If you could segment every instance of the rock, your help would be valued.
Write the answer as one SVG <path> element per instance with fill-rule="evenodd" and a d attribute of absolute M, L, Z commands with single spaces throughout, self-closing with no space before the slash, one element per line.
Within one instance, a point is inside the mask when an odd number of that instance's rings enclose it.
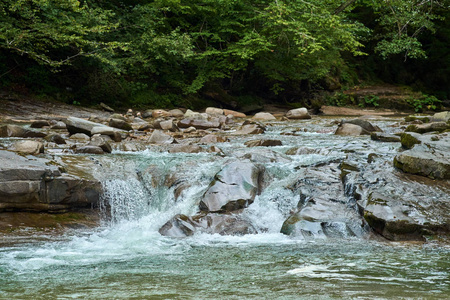
<path fill-rule="evenodd" d="M 184 116 L 184 112 L 179 109 L 171 109 L 173 110 L 169 110 L 168 113 L 169 113 L 171 117 L 178 118 L 183 118 Z"/>
<path fill-rule="evenodd" d="M 104 103 L 102 101 L 100 104 L 100 107 L 104 110 L 108 112 L 112 112 L 112 114 L 115 110 L 110 107 Z"/>
<path fill-rule="evenodd" d="M 128 132 L 122 130 L 107 126 L 99 126 L 97 127 L 93 127 L 91 131 L 92 136 L 93 135 L 97 134 L 110 136 L 115 142 L 121 142 L 122 140 L 122 135 L 128 135 Z"/>
<path fill-rule="evenodd" d="M 450 220 L 448 216 L 442 221 L 433 217 L 429 218 L 424 212 L 427 207 L 421 207 L 416 204 L 412 205 L 408 201 L 397 195 L 393 196 L 391 195 L 387 196 L 376 192 L 371 192 L 367 203 L 364 207 L 364 218 L 373 229 L 377 233 L 390 240 L 409 240 L 422 239 L 424 235 L 429 235 L 435 232 L 446 232 L 450 231 L 450 227 L 446 221 Z"/>
<path fill-rule="evenodd" d="M 62 173 L 61 169 L 74 170 L 74 174 L 83 174 L 78 169 L 81 164 L 67 165 L 62 165 L 44 158 L 35 157 L 32 159 L 25 158 L 12 152 L 0 150 L 0 211 L 10 210 L 33 211 L 60 211 L 75 210 L 81 207 L 90 207 L 98 205 L 101 192 L 101 183 L 90 176 L 82 177 L 68 173 Z M 87 161 L 82 165 L 92 164 L 92 161 Z"/>
<path fill-rule="evenodd" d="M 366 131 L 370 133 L 371 132 L 376 132 L 376 131 L 380 132 L 382 131 L 379 127 L 375 126 L 374 126 L 369 122 L 365 120 L 361 119 L 354 119 L 350 120 L 343 120 L 342 119 L 341 124 L 352 124 L 357 125 L 361 127 Z"/>
<path fill-rule="evenodd" d="M 400 142 L 400 137 L 396 135 L 389 134 L 377 132 L 372 132 L 371 135 L 371 139 L 376 141 L 387 142 Z"/>
<path fill-rule="evenodd" d="M 331 163 L 321 167 L 314 167 L 303 168 L 299 170 L 298 179 L 293 182 L 288 188 L 296 194 L 298 193 L 300 199 L 297 205 L 297 209 L 293 211 L 283 224 L 281 229 L 281 233 L 294 236 L 321 238 L 352 237 L 356 236 L 361 237 L 367 235 L 367 228 L 365 228 L 361 217 L 356 209 L 353 200 L 347 196 L 346 187 L 341 183 L 340 174 L 332 171 L 337 167 L 337 163 Z"/>
<path fill-rule="evenodd" d="M 42 153 L 44 153 L 44 146 L 42 142 L 30 140 L 25 140 L 23 141 L 18 141 L 13 143 L 11 150 L 25 154 L 36 155 Z"/>
<path fill-rule="evenodd" d="M 187 110 L 184 114 L 184 118 L 194 118 L 200 115 L 200 113 L 192 111 L 193 110 L 188 109 Z"/>
<path fill-rule="evenodd" d="M 80 118 L 72 117 L 68 117 L 65 122 L 68 130 L 70 134 L 83 133 L 90 136 L 94 133 L 91 133 L 92 129 L 96 127 L 109 127 L 103 124 L 89 121 Z"/>
<path fill-rule="evenodd" d="M 219 108 L 209 107 L 208 108 L 207 107 L 205 111 L 207 114 L 214 115 L 224 115 L 224 113 L 223 109 Z"/>
<path fill-rule="evenodd" d="M 239 112 L 227 109 L 224 109 L 223 112 L 225 116 L 232 116 L 236 118 L 245 118 L 246 116 L 246 114 Z"/>
<path fill-rule="evenodd" d="M 111 127 L 116 128 L 128 131 L 133 130 L 132 126 L 125 121 L 118 119 L 116 119 L 112 118 L 111 120 L 110 118 L 109 125 Z"/>
<path fill-rule="evenodd" d="M 279 140 L 252 140 L 245 142 L 245 144 L 248 147 L 267 146 L 278 146 L 282 145 L 282 142 Z"/>
<path fill-rule="evenodd" d="M 219 128 L 221 124 L 220 123 L 218 119 L 214 119 L 211 121 L 204 120 L 198 119 L 187 118 L 180 120 L 177 124 L 178 127 L 183 128 L 195 127 L 197 129 L 202 129 Z"/>
<path fill-rule="evenodd" d="M 154 129 L 154 126 L 151 124 L 146 122 L 146 123 L 139 124 L 137 128 L 138 131 L 146 131 L 150 129 Z"/>
<path fill-rule="evenodd" d="M 66 144 L 66 142 L 64 138 L 61 135 L 57 134 L 50 134 L 43 138 L 49 142 L 53 142 L 59 145 L 64 144 Z"/>
<path fill-rule="evenodd" d="M 448 153 L 435 152 L 431 153 L 427 147 L 421 146 L 415 146 L 413 150 L 408 150 L 399 155 L 394 158 L 394 166 L 407 173 L 416 174 L 434 179 L 450 179 L 450 161 Z"/>
<path fill-rule="evenodd" d="M 446 125 L 448 124 L 444 122 L 433 122 L 429 123 L 416 125 L 414 124 L 408 126 L 405 130 L 405 132 L 410 132 L 423 133 L 432 132 L 436 131 L 441 132 L 447 129 L 450 129 L 450 125 Z"/>
<path fill-rule="evenodd" d="M 252 203 L 256 195 L 262 192 L 260 188 L 262 183 L 258 181 L 262 177 L 263 170 L 254 164 L 249 162 L 236 161 L 227 165 L 219 172 L 215 175 L 215 179 L 204 194 L 199 206 L 201 211 L 217 212 L 220 211 L 232 211 L 247 207 L 248 205 Z"/>
<path fill-rule="evenodd" d="M 124 151 L 128 151 L 132 152 L 143 151 L 147 149 L 144 144 L 133 142 L 123 142 L 118 145 L 117 146 L 117 150 Z"/>
<path fill-rule="evenodd" d="M 112 152 L 112 148 L 109 142 L 109 140 L 111 140 L 112 139 L 108 137 L 110 136 L 108 136 L 96 135 L 92 136 L 89 145 L 92 146 L 100 147 L 105 153 L 110 153 Z"/>
<path fill-rule="evenodd" d="M 46 135 L 45 133 L 29 130 L 17 125 L 5 125 L 0 127 L 0 137 L 19 137 L 28 138 L 41 137 L 45 137 Z"/>
<path fill-rule="evenodd" d="M 285 155 L 278 152 L 274 151 L 269 148 L 262 147 L 258 147 L 250 150 L 246 149 L 239 151 L 233 151 L 233 156 L 238 157 L 236 158 L 242 159 L 249 160 L 254 163 L 260 164 L 277 162 L 278 163 L 288 163 L 292 162 L 292 159 Z"/>
<path fill-rule="evenodd" d="M 151 135 L 148 140 L 148 143 L 155 144 L 171 144 L 174 142 L 174 138 L 171 136 L 167 134 L 166 134 L 160 130 L 155 130 Z"/>
<path fill-rule="evenodd" d="M 176 132 L 179 131 L 178 127 L 177 127 L 173 121 L 174 120 L 156 120 L 153 125 L 154 128 L 157 129 L 168 130 L 172 132 Z"/>
<path fill-rule="evenodd" d="M 154 118 L 165 117 L 169 117 L 170 115 L 170 113 L 164 110 L 160 109 L 157 109 L 152 111 L 152 117 Z"/>
<path fill-rule="evenodd" d="M 335 132 L 335 135 L 349 135 L 354 136 L 365 135 L 369 134 L 369 132 L 363 129 L 361 126 L 353 124 L 348 123 L 344 123 L 339 126 Z"/>
<path fill-rule="evenodd" d="M 286 113 L 286 117 L 289 119 L 311 119 L 311 117 L 309 114 L 307 109 L 303 107 L 301 108 L 299 108 L 290 110 Z"/>
<path fill-rule="evenodd" d="M 46 120 L 37 120 L 33 122 L 30 126 L 30 128 L 40 128 L 48 126 L 50 126 L 50 123 Z"/>
<path fill-rule="evenodd" d="M 75 153 L 90 154 L 104 154 L 104 152 L 102 148 L 98 146 L 88 145 L 87 146 L 83 146 L 75 149 Z"/>
<path fill-rule="evenodd" d="M 87 141 L 91 140 L 89 139 L 91 138 L 87 135 L 83 133 L 77 133 L 70 136 L 71 141 L 72 140 Z"/>
<path fill-rule="evenodd" d="M 197 145 L 174 145 L 167 151 L 170 153 L 197 153 L 204 152 L 204 149 L 201 147 Z"/>
<path fill-rule="evenodd" d="M 66 124 L 64 122 L 60 121 L 54 121 L 56 122 L 52 122 L 50 128 L 53 129 L 67 129 Z"/>
<path fill-rule="evenodd" d="M 152 109 L 148 109 L 146 110 L 140 115 L 144 118 L 151 118 L 153 115 L 153 111 Z"/>
<path fill-rule="evenodd" d="M 261 134 L 265 132 L 265 126 L 260 123 L 254 123 L 248 122 L 246 121 L 234 134 L 238 135 L 257 134 Z"/>
<path fill-rule="evenodd" d="M 444 112 L 435 113 L 431 118 L 431 122 L 445 122 L 445 123 L 449 122 L 450 118 L 450 111 L 442 111 Z"/>
<path fill-rule="evenodd" d="M 213 134 L 208 134 L 200 139 L 199 144 L 204 144 L 217 143 L 221 143 L 228 142 L 229 140 L 229 139 L 223 136 L 221 136 Z"/>
<path fill-rule="evenodd" d="M 410 149 L 414 147 L 414 145 L 419 144 L 421 144 L 421 135 L 416 133 L 402 133 L 400 137 L 402 146 L 405 149 Z"/>
<path fill-rule="evenodd" d="M 165 224 L 161 228 L 159 231 L 161 235 L 175 237 L 181 237 L 190 236 L 197 232 L 202 232 L 211 234 L 230 235 L 239 235 L 252 234 L 256 233 L 256 229 L 247 221 L 240 216 L 235 214 L 220 214 L 211 213 L 207 214 L 201 214 L 191 217 L 179 214 L 175 216 Z"/>
<path fill-rule="evenodd" d="M 192 127 L 187 128 L 182 131 L 185 133 L 192 133 L 196 131 L 196 128 L 191 126 Z"/>
<path fill-rule="evenodd" d="M 253 118 L 255 120 L 267 121 L 276 120 L 276 118 L 271 114 L 267 112 L 259 112 L 254 115 Z"/>

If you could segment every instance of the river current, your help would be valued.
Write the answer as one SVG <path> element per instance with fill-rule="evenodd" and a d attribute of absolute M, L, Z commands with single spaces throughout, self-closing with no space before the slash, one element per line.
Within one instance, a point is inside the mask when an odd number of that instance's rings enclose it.
<path fill-rule="evenodd" d="M 260 159 L 269 174 L 270 180 L 263 192 L 242 214 L 256 229 L 257 233 L 238 236 L 200 233 L 184 238 L 164 237 L 157 230 L 176 214 L 194 215 L 198 210 L 198 202 L 216 173 L 226 164 L 249 154 L 267 157 L 267 147 L 249 148 L 243 146 L 243 142 L 263 136 L 238 136 L 226 143 L 218 144 L 224 154 L 169 154 L 158 146 L 135 154 L 117 151 L 111 155 L 91 157 L 98 162 L 97 177 L 101 178 L 104 186 L 103 206 L 107 208 L 102 225 L 96 229 L 71 230 L 60 236 L 41 241 L 30 238 L 30 242 L 13 244 L 0 249 L 0 299 L 346 299 L 350 298 L 363 299 L 448 299 L 450 292 L 450 247 L 433 243 L 395 243 L 372 238 L 370 234 L 361 236 L 285 235 L 280 233 L 280 228 L 299 201 L 299 195 L 287 187 L 297 180 L 299 170 L 306 166 L 340 160 L 348 153 L 364 155 L 374 153 L 390 162 L 398 150 L 399 144 L 374 142 L 368 137 L 351 137 L 333 136 L 332 119 L 322 118 L 311 121 L 277 122 L 270 124 L 263 138 L 275 138 L 283 141 L 283 146 L 270 147 L 273 159 Z M 370 121 L 388 132 L 395 132 L 396 128 L 391 126 L 399 119 L 385 119 Z M 173 186 L 166 184 L 171 174 L 177 174 L 176 178 L 185 185 L 176 198 Z M 318 150 L 310 154 L 285 155 L 286 151 L 299 146 Z M 281 135 L 287 132 L 293 135 Z"/>

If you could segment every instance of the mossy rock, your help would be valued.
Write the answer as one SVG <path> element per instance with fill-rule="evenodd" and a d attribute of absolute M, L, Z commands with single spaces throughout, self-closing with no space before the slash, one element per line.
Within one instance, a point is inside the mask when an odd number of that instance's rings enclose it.
<path fill-rule="evenodd" d="M 401 137 L 401 143 L 403 148 L 408 149 L 410 149 L 414 147 L 414 145 L 419 144 L 421 144 L 421 141 L 412 135 L 407 133 L 402 133 L 400 139 Z"/>

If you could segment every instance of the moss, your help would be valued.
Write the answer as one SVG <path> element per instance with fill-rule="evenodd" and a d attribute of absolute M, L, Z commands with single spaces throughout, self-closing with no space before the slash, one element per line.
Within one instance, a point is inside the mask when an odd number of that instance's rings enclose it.
<path fill-rule="evenodd" d="M 407 133 L 403 133 L 402 135 L 401 133 L 401 141 L 402 147 L 406 149 L 410 149 L 414 147 L 414 145 L 419 144 L 421 144 L 421 141 L 411 135 Z"/>

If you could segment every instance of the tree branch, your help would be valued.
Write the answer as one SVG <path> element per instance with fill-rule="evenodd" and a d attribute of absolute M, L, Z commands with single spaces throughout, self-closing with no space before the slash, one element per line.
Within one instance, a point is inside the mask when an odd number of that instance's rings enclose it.
<path fill-rule="evenodd" d="M 337 15 L 339 14 L 352 4 L 358 0 L 350 0 L 344 3 L 335 10 L 333 14 Z"/>

